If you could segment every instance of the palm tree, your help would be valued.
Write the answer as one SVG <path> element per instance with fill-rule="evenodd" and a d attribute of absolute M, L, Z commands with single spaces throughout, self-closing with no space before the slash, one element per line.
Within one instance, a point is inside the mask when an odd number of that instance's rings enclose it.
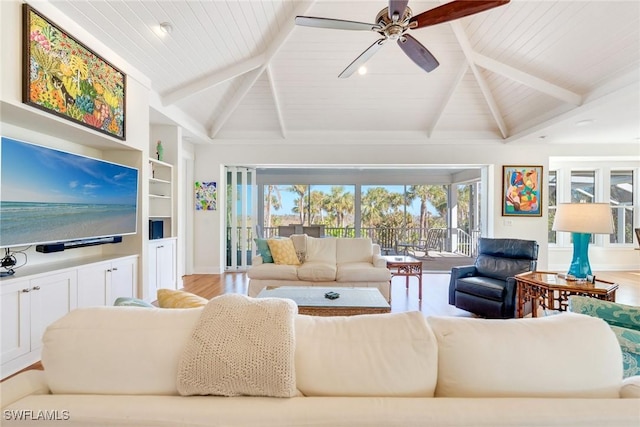
<path fill-rule="evenodd" d="M 331 189 L 331 194 L 327 195 L 324 199 L 323 207 L 335 221 L 335 226 L 339 228 L 343 228 L 346 215 L 353 214 L 354 208 L 354 198 L 352 193 L 346 193 L 343 186 L 333 186 Z"/>
<path fill-rule="evenodd" d="M 306 209 L 307 203 L 305 203 L 305 197 L 307 193 L 308 185 L 291 185 L 288 190 L 298 195 L 298 198 L 293 201 L 297 205 L 292 209 L 293 213 L 299 214 L 300 224 L 305 224 L 306 214 Z"/>
<path fill-rule="evenodd" d="M 281 202 L 282 202 L 281 195 L 279 189 L 277 185 L 267 185 L 267 191 L 265 195 L 264 212 L 264 219 L 266 227 L 271 227 L 271 209 L 278 210 L 282 207 Z"/>
<path fill-rule="evenodd" d="M 420 232 L 419 239 L 424 239 L 426 236 L 426 232 L 429 228 L 428 219 L 428 203 L 430 194 L 430 190 L 429 185 L 414 185 L 409 187 L 408 194 L 409 202 L 419 197 L 420 201 L 419 223 L 418 225 Z"/>

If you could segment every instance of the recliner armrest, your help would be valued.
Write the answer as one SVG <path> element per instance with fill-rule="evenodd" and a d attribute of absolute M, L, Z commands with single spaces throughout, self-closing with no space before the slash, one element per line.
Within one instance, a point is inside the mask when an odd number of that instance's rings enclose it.
<path fill-rule="evenodd" d="M 468 266 L 452 267 L 451 272 L 451 280 L 459 278 L 475 276 L 477 273 L 477 269 L 473 264 Z"/>

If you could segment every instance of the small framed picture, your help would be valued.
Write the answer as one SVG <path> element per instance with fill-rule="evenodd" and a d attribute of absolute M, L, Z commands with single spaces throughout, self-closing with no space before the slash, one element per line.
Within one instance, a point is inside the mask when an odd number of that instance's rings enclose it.
<path fill-rule="evenodd" d="M 525 217 L 530 216 L 537 217 L 542 216 L 542 190 L 543 166 L 508 165 L 503 166 L 502 205 L 502 216 L 521 216 Z"/>

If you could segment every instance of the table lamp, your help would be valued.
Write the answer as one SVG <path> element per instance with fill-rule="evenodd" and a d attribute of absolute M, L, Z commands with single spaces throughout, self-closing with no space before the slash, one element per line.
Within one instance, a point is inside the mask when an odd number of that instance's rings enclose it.
<path fill-rule="evenodd" d="M 560 203 L 557 207 L 552 229 L 556 231 L 572 232 L 573 248 L 573 255 L 568 274 L 580 279 L 586 278 L 587 276 L 592 274 L 588 256 L 588 247 L 591 238 L 591 234 L 610 234 L 614 232 L 614 225 L 610 205 L 606 203 Z"/>

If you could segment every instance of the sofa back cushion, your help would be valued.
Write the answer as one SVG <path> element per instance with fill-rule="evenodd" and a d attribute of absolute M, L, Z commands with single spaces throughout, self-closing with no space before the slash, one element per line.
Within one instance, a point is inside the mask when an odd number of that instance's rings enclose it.
<path fill-rule="evenodd" d="M 435 337 L 420 312 L 399 313 L 340 317 L 297 316 L 296 321 L 296 380 L 298 389 L 306 396 L 382 396 L 405 397 L 433 397 L 437 379 L 437 349 Z"/>
<path fill-rule="evenodd" d="M 336 265 L 336 238 L 334 237 L 316 238 L 307 236 L 306 243 L 306 256 L 305 261 L 309 261 L 332 264 Z"/>
<path fill-rule="evenodd" d="M 371 263 L 373 252 L 372 242 L 370 238 L 341 238 L 337 240 L 336 254 L 337 252 L 337 263 L 366 262 Z"/>
<path fill-rule="evenodd" d="M 49 386 L 53 394 L 91 394 L 178 395 L 176 382 L 178 363 L 187 342 L 202 312 L 202 308 L 182 309 L 165 309 L 130 307 L 92 307 L 74 310 L 48 327 L 43 338 L 42 361 Z"/>
<path fill-rule="evenodd" d="M 506 320 L 444 317 L 429 317 L 428 321 L 438 341 L 438 378 L 436 397 L 520 397 L 617 398 L 622 380 L 622 356 L 614 334 L 604 321 L 584 315 L 565 313 L 542 318 L 512 319 Z"/>

